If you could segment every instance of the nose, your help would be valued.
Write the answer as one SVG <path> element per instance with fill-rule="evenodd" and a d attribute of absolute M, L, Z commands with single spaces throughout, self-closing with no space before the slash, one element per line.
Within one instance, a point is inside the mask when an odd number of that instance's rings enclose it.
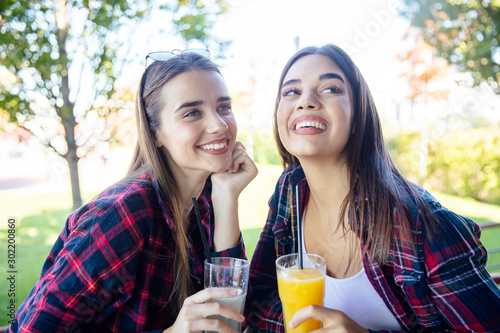
<path fill-rule="evenodd" d="M 210 133 L 224 133 L 228 130 L 228 126 L 226 122 L 222 116 L 218 113 L 217 112 L 213 112 L 209 118 L 208 121 L 207 132 Z"/>
<path fill-rule="evenodd" d="M 297 109 L 302 111 L 305 110 L 315 110 L 319 108 L 319 103 L 311 93 L 303 93 L 297 104 Z"/>

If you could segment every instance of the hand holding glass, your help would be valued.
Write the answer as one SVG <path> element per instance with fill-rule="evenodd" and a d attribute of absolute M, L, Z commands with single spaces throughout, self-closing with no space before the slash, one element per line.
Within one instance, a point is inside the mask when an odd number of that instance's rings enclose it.
<path fill-rule="evenodd" d="M 235 297 L 227 298 L 215 298 L 210 300 L 209 302 L 219 302 L 233 308 L 243 314 L 244 307 L 248 286 L 250 262 L 244 259 L 222 257 L 211 258 L 211 262 L 205 260 L 204 267 L 204 287 L 232 288 L 238 292 Z M 207 318 L 218 319 L 239 332 L 241 332 L 241 323 L 219 316 L 210 316 Z"/>
<path fill-rule="evenodd" d="M 276 261 L 278 287 L 279 295 L 281 300 L 285 324 L 285 331 L 288 333 L 304 333 L 313 331 L 321 328 L 321 322 L 311 319 L 304 322 L 295 329 L 288 328 L 288 324 L 295 312 L 309 305 L 316 305 L 323 306 L 325 277 L 326 273 L 326 262 L 321 256 L 317 255 L 303 253 L 303 269 L 299 269 L 298 260 L 298 254 L 291 254 L 279 257 Z"/>

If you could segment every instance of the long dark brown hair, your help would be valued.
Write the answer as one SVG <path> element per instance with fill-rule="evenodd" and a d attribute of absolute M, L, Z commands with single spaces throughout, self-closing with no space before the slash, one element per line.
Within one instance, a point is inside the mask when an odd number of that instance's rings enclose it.
<path fill-rule="evenodd" d="M 183 221 L 183 209 L 177 183 L 174 177 L 167 159 L 162 150 L 155 145 L 155 131 L 160 125 L 160 114 L 165 105 L 165 101 L 162 92 L 166 83 L 178 75 L 192 70 L 214 71 L 220 74 L 219 67 L 207 58 L 195 53 L 182 53 L 166 61 L 157 61 L 151 64 L 142 75 L 136 101 L 136 118 L 138 134 L 138 138 L 131 164 L 127 173 L 127 177 L 131 177 L 143 171 L 152 171 L 156 177 L 162 198 L 170 209 L 176 228 L 175 277 L 174 282 L 168 303 L 173 302 L 173 307 L 179 310 L 192 288 L 191 284 L 188 251 L 188 242 Z"/>
<path fill-rule="evenodd" d="M 368 86 L 358 68 L 344 51 L 335 45 L 329 44 L 321 47 L 307 47 L 299 51 L 288 61 L 283 70 L 280 78 L 273 119 L 274 135 L 283 164 L 285 168 L 291 165 L 296 166 L 300 164 L 299 160 L 286 150 L 279 136 L 277 120 L 277 112 L 281 97 L 280 91 L 285 77 L 292 65 L 299 59 L 305 56 L 316 54 L 328 57 L 340 68 L 345 75 L 351 87 L 353 95 L 353 117 L 351 135 L 344 149 L 343 154 L 349 175 L 349 192 L 342 204 L 340 218 L 343 226 L 347 210 L 351 229 L 357 232 L 360 237 L 365 241 L 365 248 L 377 262 L 382 263 L 387 261 L 395 229 L 399 239 L 408 241 L 409 245 L 413 247 L 410 224 L 411 216 L 410 197 L 414 197 L 413 204 L 421 215 L 428 233 L 432 235 L 436 230 L 436 223 L 427 204 L 418 188 L 403 177 L 394 164 L 385 145 L 378 113 Z M 398 213 L 396 222 L 395 209 Z"/>

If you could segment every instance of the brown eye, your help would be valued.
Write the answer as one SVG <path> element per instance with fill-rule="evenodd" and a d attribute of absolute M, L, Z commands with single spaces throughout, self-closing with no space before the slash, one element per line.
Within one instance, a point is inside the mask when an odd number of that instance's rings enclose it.
<path fill-rule="evenodd" d="M 293 88 L 289 89 L 287 89 L 282 92 L 282 96 L 284 97 L 288 96 L 299 95 L 299 91 L 297 89 Z"/>
<path fill-rule="evenodd" d="M 184 118 L 189 117 L 195 117 L 201 115 L 201 112 L 199 110 L 195 109 L 190 111 L 189 111 L 184 114 Z"/>
<path fill-rule="evenodd" d="M 231 105 L 227 104 L 223 104 L 219 106 L 217 110 L 219 112 L 230 112 L 232 109 Z"/>
<path fill-rule="evenodd" d="M 331 86 L 333 87 L 329 87 L 323 90 L 322 92 L 337 94 L 339 94 L 343 93 L 343 89 L 339 87 L 335 86 Z"/>

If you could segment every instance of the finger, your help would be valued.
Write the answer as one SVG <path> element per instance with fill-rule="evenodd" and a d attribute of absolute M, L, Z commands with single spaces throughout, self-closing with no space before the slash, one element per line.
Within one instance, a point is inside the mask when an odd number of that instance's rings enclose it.
<path fill-rule="evenodd" d="M 242 152 L 246 152 L 246 148 L 245 147 L 241 141 L 236 141 L 235 145 L 234 146 L 232 151 L 232 155 L 233 157 L 236 156 Z"/>
<path fill-rule="evenodd" d="M 190 328 L 190 331 L 197 332 L 197 331 L 204 332 L 209 331 L 213 331 L 221 333 L 238 333 L 221 320 L 219 319 L 204 318 L 193 322 Z"/>
<path fill-rule="evenodd" d="M 249 158 L 246 152 L 245 152 L 235 157 L 234 156 L 230 170 L 230 172 L 235 172 L 239 171 L 241 166 L 245 164 L 246 160 L 249 159 Z"/>
<path fill-rule="evenodd" d="M 235 172 L 238 171 L 240 163 L 234 163 L 238 160 L 241 160 L 242 156 L 248 156 L 246 151 L 243 146 L 238 146 L 233 150 L 232 157 L 232 162 L 230 167 L 228 171 L 231 173 L 231 172 Z M 235 167 L 236 165 L 236 169 Z"/>
<path fill-rule="evenodd" d="M 216 315 L 222 316 L 226 318 L 231 319 L 238 322 L 244 322 L 245 317 L 241 314 L 235 309 L 223 303 L 219 302 L 207 302 L 200 306 L 200 310 L 204 312 L 204 317 Z"/>
<path fill-rule="evenodd" d="M 241 157 L 242 156 L 247 155 L 246 149 L 245 151 L 243 148 L 240 148 L 234 151 L 233 152 L 232 159 L 233 161 Z"/>
<path fill-rule="evenodd" d="M 240 323 L 244 321 L 245 317 L 233 308 L 220 302 L 207 302 L 201 303 L 184 304 L 179 313 L 179 318 L 193 322 L 211 316 L 221 316 L 232 320 Z"/>
<path fill-rule="evenodd" d="M 197 320 L 211 316 L 221 316 L 232 320 L 240 323 L 244 321 L 245 317 L 233 308 L 220 302 L 205 302 L 207 303 L 195 304 L 190 304 L 183 306 L 180 311 L 179 316 L 186 319 L 193 320 Z"/>
<path fill-rule="evenodd" d="M 310 319 L 314 319 L 323 322 L 320 309 L 321 307 L 314 305 L 310 305 L 301 309 L 294 314 L 291 319 L 289 323 L 289 327 L 291 328 L 295 328 L 297 327 L 304 322 Z"/>
<path fill-rule="evenodd" d="M 230 288 L 222 288 L 210 287 L 212 288 L 207 288 L 200 291 L 186 298 L 186 302 L 199 304 L 200 303 L 204 303 L 209 300 L 213 298 L 228 298 L 237 296 L 238 291 Z"/>
<path fill-rule="evenodd" d="M 247 154 L 245 154 L 245 158 L 243 162 L 239 166 L 240 169 L 247 171 L 252 174 L 253 174 L 253 179 L 258 173 L 258 169 L 252 158 Z"/>
<path fill-rule="evenodd" d="M 235 148 L 238 147 L 242 147 L 243 149 L 245 148 L 243 143 L 239 140 L 236 140 L 235 143 Z"/>

